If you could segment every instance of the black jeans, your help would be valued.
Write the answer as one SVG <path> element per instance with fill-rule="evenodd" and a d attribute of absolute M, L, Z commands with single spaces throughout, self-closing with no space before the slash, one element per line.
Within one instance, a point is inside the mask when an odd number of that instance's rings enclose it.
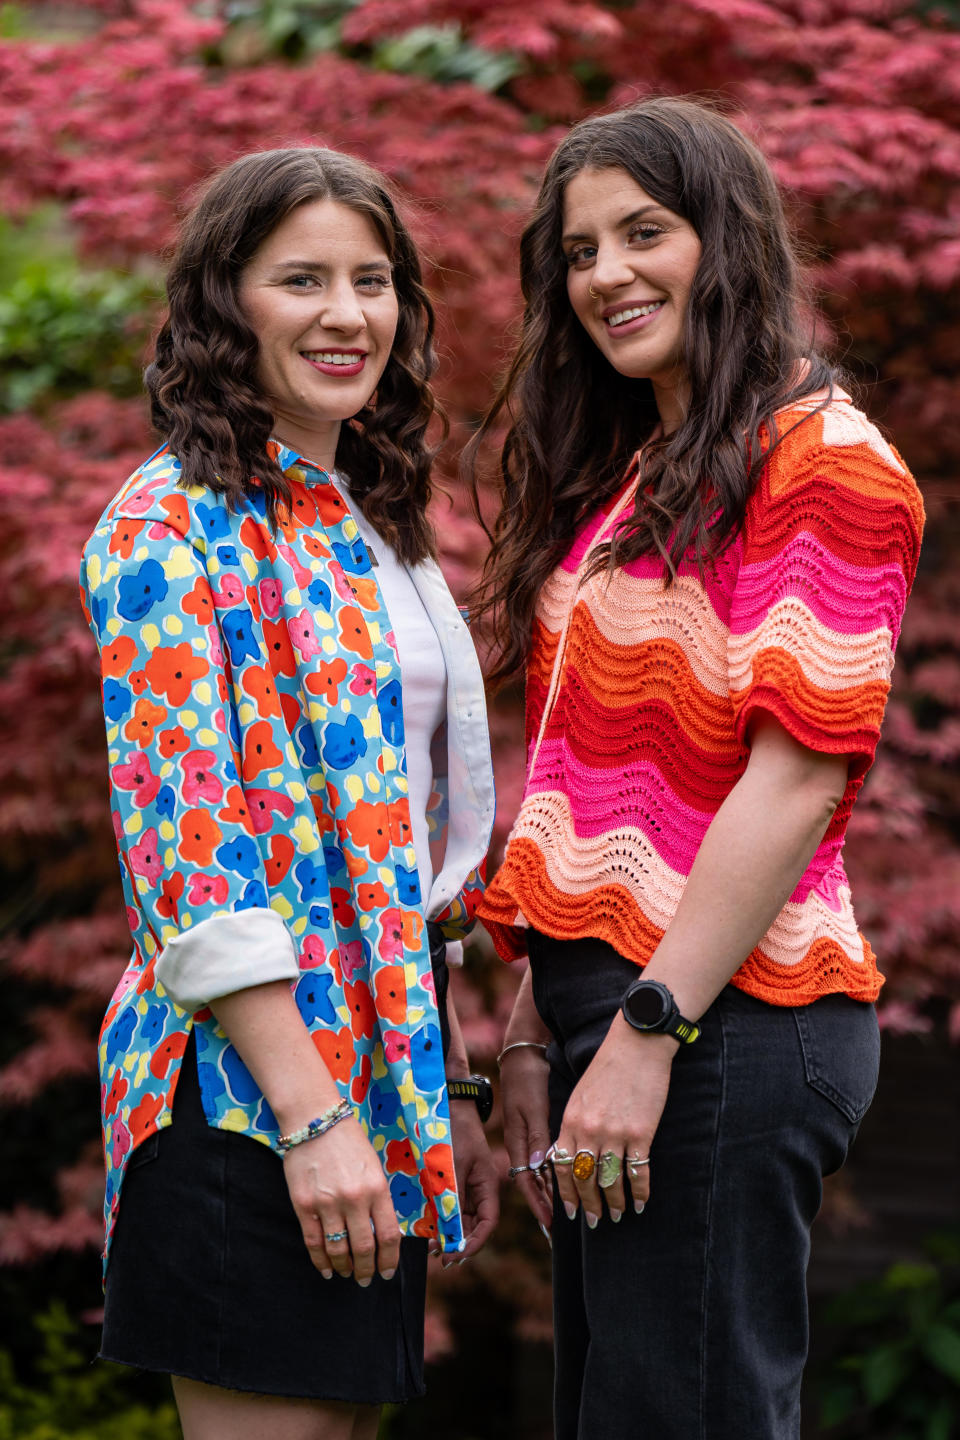
<path fill-rule="evenodd" d="M 808 1339 L 806 1285 L 810 1227 L 820 1205 L 822 1176 L 839 1168 L 876 1088 L 880 1038 L 874 1007 L 836 994 L 800 1008 L 770 1006 L 728 986 L 702 1018 L 702 1037 L 675 1058 L 666 1108 L 651 1149 L 651 1198 L 642 1216 L 629 1209 L 616 1226 L 605 1212 L 595 1231 L 557 1207 L 553 1233 L 556 1440 L 793 1440 L 799 1436 L 799 1393 Z M 549 1050 L 552 1136 L 557 1136 L 568 1097 L 602 1041 L 637 968 L 601 941 L 555 941 L 533 933 L 530 949 L 535 1004 L 555 1039 Z"/>

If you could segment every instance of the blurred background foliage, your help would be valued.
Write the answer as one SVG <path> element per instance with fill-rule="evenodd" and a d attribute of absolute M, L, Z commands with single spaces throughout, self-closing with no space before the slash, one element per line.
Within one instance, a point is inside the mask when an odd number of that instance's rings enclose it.
<path fill-rule="evenodd" d="M 95 1348 L 101 1189 L 94 1037 L 128 947 L 106 800 L 103 735 L 92 650 L 75 595 L 78 552 L 107 498 L 153 447 L 139 378 L 161 311 L 162 260 L 191 187 L 242 151 L 282 144 L 330 143 L 363 156 L 392 175 L 424 252 L 440 318 L 441 396 L 454 422 L 437 513 L 446 571 L 461 594 L 478 571 L 484 544 L 456 475 L 456 451 L 483 411 L 509 352 L 519 307 L 515 246 L 546 156 L 566 125 L 591 109 L 654 91 L 712 94 L 767 149 L 784 184 L 819 293 L 821 327 L 921 482 L 929 514 L 923 561 L 901 640 L 884 744 L 852 822 L 847 856 L 859 917 L 889 977 L 881 1009 L 887 1040 L 880 1096 L 850 1168 L 830 1186 L 814 1249 L 814 1370 L 806 1430 L 848 1440 L 944 1440 L 960 1427 L 960 1324 L 954 1242 L 922 1252 L 923 1231 L 956 1215 L 957 1047 L 960 1030 L 960 513 L 960 3 L 898 0 L 530 0 L 137 0 L 0 5 L 0 612 L 0 703 L 9 731 L 0 756 L 0 1304 L 7 1321 L 0 1364 L 0 1439 L 135 1436 L 158 1440 L 177 1433 L 162 1385 L 87 1366 Z M 383 1440 L 409 1440 L 429 1423 L 448 1440 L 549 1436 L 549 1254 L 545 1243 L 508 1190 L 497 1240 L 471 1265 L 430 1279 L 431 1405 L 384 1416 Z M 516 980 L 477 935 L 457 995 L 475 1065 L 491 1070 Z M 518 694 L 503 694 L 491 713 L 499 790 L 498 845 L 517 807 L 522 776 Z"/>

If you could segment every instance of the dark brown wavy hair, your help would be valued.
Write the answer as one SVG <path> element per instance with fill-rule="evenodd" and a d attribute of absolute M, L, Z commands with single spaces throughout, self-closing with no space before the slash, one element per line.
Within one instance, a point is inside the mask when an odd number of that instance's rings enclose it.
<path fill-rule="evenodd" d="M 217 173 L 185 220 L 167 278 L 169 313 L 156 342 L 155 358 L 145 375 L 154 423 L 181 463 L 183 487 L 199 484 L 224 495 L 232 507 L 256 485 L 264 492 L 270 521 L 276 525 L 278 504 L 289 503 L 290 491 L 282 471 L 265 450 L 274 419 L 255 378 L 260 346 L 238 303 L 239 276 L 262 242 L 298 206 L 328 197 L 368 217 L 386 247 L 398 300 L 399 318 L 393 348 L 371 404 L 340 428 L 336 462 L 350 478 L 351 490 L 365 516 L 406 562 L 415 563 L 434 551 L 433 535 L 426 517 L 433 452 L 426 444 L 426 429 L 437 408 L 429 382 L 435 368 L 433 309 L 423 286 L 418 253 L 389 193 L 384 177 L 358 159 L 324 148 L 294 148 L 248 154 Z"/>
<path fill-rule="evenodd" d="M 795 251 L 774 177 L 759 150 L 725 117 L 698 101 L 660 97 L 580 122 L 561 143 L 548 163 L 533 214 L 522 235 L 520 269 L 524 308 L 519 346 L 504 383 L 465 456 L 478 514 L 477 451 L 506 422 L 509 427 L 500 454 L 501 511 L 488 535 L 493 543 L 473 606 L 490 621 L 498 657 L 490 678 L 501 681 L 520 671 L 529 651 L 537 596 L 544 582 L 568 549 L 578 525 L 622 484 L 633 455 L 644 447 L 636 504 L 610 543 L 597 549 L 592 573 L 653 553 L 662 556 L 668 586 L 684 553 L 693 552 L 702 568 L 736 535 L 763 465 L 777 441 L 775 410 L 833 384 L 836 371 L 815 349 Z M 687 220 L 702 242 L 685 319 L 682 356 L 690 389 L 687 412 L 675 432 L 652 440 L 659 418 L 650 381 L 623 376 L 612 367 L 577 320 L 567 294 L 567 264 L 561 246 L 565 186 L 584 169 L 623 169 L 657 202 Z"/>

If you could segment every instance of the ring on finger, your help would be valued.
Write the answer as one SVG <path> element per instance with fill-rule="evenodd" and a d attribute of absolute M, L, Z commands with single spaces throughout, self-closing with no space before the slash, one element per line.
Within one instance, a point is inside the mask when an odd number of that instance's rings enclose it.
<path fill-rule="evenodd" d="M 533 1167 L 528 1164 L 524 1164 L 516 1166 L 511 1166 L 508 1171 L 508 1175 L 510 1179 L 513 1179 L 522 1173 L 531 1171 Z"/>
<path fill-rule="evenodd" d="M 640 1157 L 638 1152 L 628 1157 L 626 1162 L 629 1167 L 639 1167 L 649 1165 L 650 1161 L 649 1153 L 646 1157 Z"/>
<path fill-rule="evenodd" d="M 611 1150 L 601 1153 L 598 1168 L 598 1183 L 601 1189 L 609 1188 L 621 1178 L 623 1161 L 622 1156 Z"/>
<path fill-rule="evenodd" d="M 348 1230 L 344 1229 L 332 1232 L 326 1232 L 324 1238 L 327 1243 L 338 1243 L 348 1238 Z"/>
<path fill-rule="evenodd" d="M 573 1163 L 573 1176 L 576 1181 L 583 1182 L 589 1181 L 593 1175 L 596 1168 L 596 1156 L 590 1149 L 579 1149 L 575 1156 Z"/>
<path fill-rule="evenodd" d="M 546 1159 L 555 1166 L 574 1165 L 574 1157 L 565 1149 L 556 1145 L 552 1145 L 547 1153 Z"/>

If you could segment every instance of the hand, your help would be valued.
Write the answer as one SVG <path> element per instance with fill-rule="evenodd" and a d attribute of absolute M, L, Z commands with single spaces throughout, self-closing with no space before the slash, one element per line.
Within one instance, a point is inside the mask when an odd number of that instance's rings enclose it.
<path fill-rule="evenodd" d="M 499 1217 L 499 1187 L 497 1171 L 475 1106 L 472 1101 L 456 1100 L 450 1104 L 453 1153 L 461 1204 L 461 1212 L 466 1240 L 466 1250 L 445 1257 L 442 1263 L 444 1268 L 475 1255 L 487 1240 Z"/>
<path fill-rule="evenodd" d="M 549 1068 L 542 1051 L 534 1048 L 510 1050 L 501 1061 L 501 1095 L 504 1112 L 504 1136 L 512 1167 L 530 1166 L 516 1177 L 516 1182 L 536 1220 L 545 1231 L 549 1232 L 552 1220 L 552 1175 L 544 1160 L 549 1144 L 548 1078 Z"/>
<path fill-rule="evenodd" d="M 399 1260 L 400 1232 L 390 1193 L 379 1159 L 354 1118 L 346 1119 L 324 1134 L 290 1149 L 284 1157 L 284 1171 L 290 1195 L 312 1263 L 329 1279 L 335 1270 L 346 1277 L 352 1273 L 360 1286 L 368 1286 L 376 1269 L 385 1280 L 394 1276 Z M 331 1243 L 324 1236 L 346 1230 L 345 1239 Z"/>
<path fill-rule="evenodd" d="M 638 1034 L 618 1013 L 598 1051 L 568 1100 L 556 1146 L 573 1158 L 581 1149 L 593 1152 L 598 1166 L 587 1180 L 575 1181 L 572 1163 L 554 1164 L 555 1181 L 569 1218 L 573 1218 L 580 1203 L 591 1229 L 599 1222 L 605 1197 L 613 1221 L 620 1219 L 627 1205 L 622 1166 L 614 1183 L 603 1191 L 598 1184 L 600 1156 L 608 1151 L 625 1158 L 631 1198 L 637 1211 L 642 1211 L 651 1194 L 650 1164 L 629 1165 L 631 1155 L 647 1160 L 667 1096 L 673 1057 L 679 1045 L 675 1039 L 665 1035 Z"/>

